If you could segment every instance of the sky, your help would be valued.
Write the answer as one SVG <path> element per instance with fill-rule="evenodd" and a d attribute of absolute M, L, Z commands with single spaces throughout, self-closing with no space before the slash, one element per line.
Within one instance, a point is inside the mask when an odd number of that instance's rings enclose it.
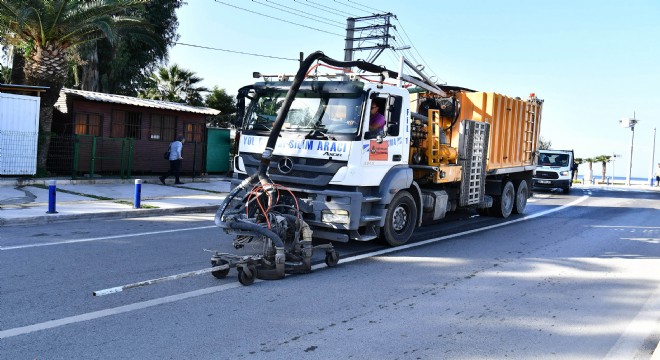
<path fill-rule="evenodd" d="M 573 149 L 578 158 L 591 158 L 603 155 L 620 155 L 615 162 L 607 164 L 607 176 L 626 177 L 630 168 L 631 142 L 633 151 L 631 177 L 647 179 L 660 163 L 660 139 L 654 139 L 654 128 L 660 128 L 660 0 L 611 1 L 525 0 L 415 0 L 188 0 L 178 11 L 180 43 L 170 49 L 169 64 L 176 63 L 202 77 L 204 86 L 222 88 L 233 96 L 241 86 L 253 83 L 252 73 L 256 71 L 266 74 L 296 74 L 300 51 L 306 56 L 318 49 L 334 59 L 343 60 L 346 32 L 346 18 L 390 12 L 396 16 L 392 21 L 395 46 L 409 45 L 410 49 L 402 51 L 386 50 L 375 62 L 398 72 L 397 59 L 402 55 L 424 66 L 425 73 L 443 83 L 525 99 L 532 93 L 544 100 L 541 128 L 542 139 L 552 142 L 552 149 Z M 633 130 L 621 127 L 619 120 L 633 117 L 639 121 Z M 367 59 L 371 53 L 364 51 L 355 53 L 355 59 Z M 593 163 L 593 174 L 600 178 L 602 165 Z M 580 166 L 579 173 L 584 175 L 589 169 L 586 164 Z"/>

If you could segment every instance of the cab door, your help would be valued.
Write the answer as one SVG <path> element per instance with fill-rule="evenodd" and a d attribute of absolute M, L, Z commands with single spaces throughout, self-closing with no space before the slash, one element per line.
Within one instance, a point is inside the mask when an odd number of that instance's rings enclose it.
<path fill-rule="evenodd" d="M 372 103 L 377 103 L 382 112 L 386 120 L 384 128 L 380 132 L 376 133 L 369 131 L 369 121 L 371 114 L 369 111 L 364 118 L 362 141 L 362 166 L 373 168 L 380 172 L 385 172 L 395 165 L 407 162 L 406 154 L 404 154 L 404 146 L 407 146 L 405 137 L 407 121 L 401 121 L 401 117 L 403 101 L 403 97 L 384 93 L 373 93 L 370 98 L 366 108 L 371 109 Z"/>

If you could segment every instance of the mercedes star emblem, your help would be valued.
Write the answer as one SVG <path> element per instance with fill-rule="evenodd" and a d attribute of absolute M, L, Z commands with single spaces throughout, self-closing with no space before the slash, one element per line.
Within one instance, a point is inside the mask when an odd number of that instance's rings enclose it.
<path fill-rule="evenodd" d="M 283 159 L 279 161 L 278 166 L 279 171 L 283 174 L 289 174 L 293 169 L 293 163 L 291 159 L 289 158 L 283 158 Z"/>

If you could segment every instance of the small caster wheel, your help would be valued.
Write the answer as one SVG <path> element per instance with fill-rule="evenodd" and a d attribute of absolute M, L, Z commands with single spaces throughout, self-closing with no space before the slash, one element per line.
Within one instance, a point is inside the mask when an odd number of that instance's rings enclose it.
<path fill-rule="evenodd" d="M 329 267 L 333 267 L 337 265 L 339 260 L 339 255 L 336 251 L 332 250 L 326 252 L 325 261 L 326 265 Z"/>
<path fill-rule="evenodd" d="M 222 270 L 212 271 L 211 274 L 216 278 L 221 279 L 225 278 L 228 274 L 230 269 L 229 268 Z M 229 262 L 225 260 L 221 259 L 213 259 L 212 257 L 211 262 L 211 266 L 213 267 L 230 264 L 229 263 Z"/>
<path fill-rule="evenodd" d="M 241 284 L 245 286 L 247 286 L 253 284 L 256 277 L 256 273 L 257 271 L 255 266 L 253 265 L 246 265 L 248 266 L 240 267 L 238 270 L 238 279 Z"/>

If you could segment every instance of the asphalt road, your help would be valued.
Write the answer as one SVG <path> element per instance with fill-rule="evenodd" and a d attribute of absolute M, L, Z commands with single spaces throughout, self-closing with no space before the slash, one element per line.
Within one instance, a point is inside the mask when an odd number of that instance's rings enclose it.
<path fill-rule="evenodd" d="M 466 211 L 417 230 L 411 244 L 394 249 L 373 242 L 336 245 L 343 259 L 336 268 L 325 268 L 321 255 L 315 256 L 316 268 L 312 274 L 291 276 L 279 281 L 258 281 L 246 288 L 238 283 L 234 269 L 225 280 L 206 274 L 177 279 L 104 296 L 92 296 L 93 291 L 209 268 L 211 254 L 203 249 L 234 252 L 230 238 L 213 225 L 211 214 L 61 223 L 39 226 L 4 227 L 0 233 L 0 359 L 255 359 L 259 358 L 358 359 L 519 359 L 542 358 L 575 359 L 649 359 L 660 338 L 660 194 L 640 191 L 575 190 L 569 195 L 551 192 L 537 194 L 528 205 L 527 215 L 495 220 Z M 243 253 L 259 253 L 247 247 Z"/>

